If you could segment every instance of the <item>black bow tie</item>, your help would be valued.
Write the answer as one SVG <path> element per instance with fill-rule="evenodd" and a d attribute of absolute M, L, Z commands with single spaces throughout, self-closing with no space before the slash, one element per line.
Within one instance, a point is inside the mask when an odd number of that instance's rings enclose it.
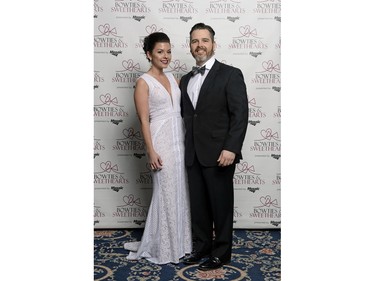
<path fill-rule="evenodd" d="M 193 76 L 199 73 L 202 75 L 205 73 L 206 68 L 205 66 L 201 67 L 197 67 L 195 65 L 192 69 L 192 72 Z"/>

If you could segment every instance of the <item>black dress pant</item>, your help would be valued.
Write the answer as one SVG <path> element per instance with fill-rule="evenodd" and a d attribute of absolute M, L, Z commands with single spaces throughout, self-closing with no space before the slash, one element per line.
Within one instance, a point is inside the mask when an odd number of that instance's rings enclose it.
<path fill-rule="evenodd" d="M 190 196 L 192 224 L 192 229 L 194 241 L 194 251 L 220 258 L 224 262 L 230 261 L 231 257 L 233 224 L 234 195 L 233 184 L 233 177 L 235 169 L 235 164 L 224 167 L 214 166 L 216 167 L 203 167 L 195 157 L 193 165 L 187 168 Z"/>

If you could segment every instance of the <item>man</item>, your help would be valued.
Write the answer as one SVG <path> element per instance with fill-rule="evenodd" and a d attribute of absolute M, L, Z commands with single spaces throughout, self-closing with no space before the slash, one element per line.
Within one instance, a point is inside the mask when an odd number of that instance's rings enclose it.
<path fill-rule="evenodd" d="M 194 242 L 194 250 L 191 256 L 184 259 L 184 264 L 195 264 L 200 262 L 199 269 L 204 270 L 210 270 L 222 267 L 225 264 L 230 263 L 232 246 L 233 218 L 234 201 L 233 178 L 236 163 L 242 158 L 241 151 L 246 132 L 248 120 L 248 101 L 245 82 L 241 70 L 231 66 L 221 63 L 215 59 L 214 53 L 216 46 L 214 38 L 215 32 L 210 26 L 203 23 L 198 23 L 191 28 L 190 35 L 190 52 L 195 59 L 201 73 L 194 67 L 192 71 L 182 77 L 180 82 L 181 94 L 181 113 L 184 120 L 186 132 L 185 139 L 185 162 L 187 169 L 191 205 L 192 227 Z M 204 262 L 200 263 L 202 258 L 209 257 Z"/>

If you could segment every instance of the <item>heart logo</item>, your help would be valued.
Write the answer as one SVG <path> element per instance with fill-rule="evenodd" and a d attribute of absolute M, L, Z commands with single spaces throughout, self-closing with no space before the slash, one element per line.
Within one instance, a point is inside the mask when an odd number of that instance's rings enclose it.
<path fill-rule="evenodd" d="M 148 34 L 149 34 L 153 33 L 157 31 L 157 28 L 155 24 L 151 25 L 150 27 L 150 25 L 146 26 L 146 29 L 145 29 Z"/>
<path fill-rule="evenodd" d="M 136 70 L 140 70 L 140 67 L 138 63 L 134 65 L 134 61 L 131 59 L 129 60 L 125 60 L 122 62 L 122 66 L 123 66 L 125 70 L 127 70 L 131 71 L 135 69 Z"/>
<path fill-rule="evenodd" d="M 244 163 L 239 163 L 236 165 L 236 169 L 240 172 L 238 173 L 248 173 L 246 172 L 254 173 L 255 171 L 254 167 L 253 165 L 249 166 L 247 162 L 242 162 Z"/>
<path fill-rule="evenodd" d="M 187 69 L 187 67 L 185 63 L 181 65 L 181 61 L 180 60 L 176 60 L 176 61 L 173 62 L 172 60 L 170 63 L 170 68 L 174 71 L 178 71 L 182 70 L 186 71 Z"/>
<path fill-rule="evenodd" d="M 262 67 L 266 70 L 265 71 L 271 72 L 273 71 L 280 72 L 280 68 L 279 64 L 275 65 L 274 67 L 273 62 L 272 60 L 268 60 L 270 61 L 265 61 L 262 63 Z"/>
<path fill-rule="evenodd" d="M 108 24 L 103 24 L 105 25 L 100 25 L 99 24 L 98 29 L 101 34 L 101 35 L 105 35 L 107 36 L 112 35 L 116 36 L 117 34 L 116 28 L 110 29 L 110 25 Z"/>
<path fill-rule="evenodd" d="M 116 165 L 112 166 L 111 163 L 111 161 L 106 161 L 108 162 L 102 162 L 100 165 L 100 166 L 104 173 L 105 172 L 110 173 L 111 171 L 116 172 L 118 171 L 118 166 Z"/>
<path fill-rule="evenodd" d="M 139 131 L 135 132 L 134 128 L 130 127 L 129 129 L 125 129 L 123 130 L 123 134 L 125 137 L 125 139 L 132 139 L 136 138 L 136 139 L 140 140 L 142 139 Z"/>
<path fill-rule="evenodd" d="M 239 29 L 239 30 L 241 34 L 242 35 L 246 37 L 251 37 L 249 36 L 257 37 L 257 30 L 255 29 L 251 30 L 250 26 L 248 25 L 244 26 L 241 26 Z"/>
<path fill-rule="evenodd" d="M 109 161 L 105 162 L 102 162 L 100 165 L 101 169 L 106 172 L 110 171 L 111 167 L 111 162 Z"/>
<path fill-rule="evenodd" d="M 125 205 L 133 206 L 134 205 L 141 206 L 140 198 L 135 199 L 134 195 L 132 194 L 131 194 L 128 196 L 125 195 L 123 198 L 124 203 L 125 201 Z"/>
<path fill-rule="evenodd" d="M 116 97 L 112 99 L 110 94 L 108 93 L 105 95 L 100 95 L 99 97 L 100 101 L 104 104 L 109 105 L 112 103 L 115 105 L 119 104 L 118 103 L 117 97 Z"/>
<path fill-rule="evenodd" d="M 272 130 L 269 128 L 265 130 L 261 130 L 261 132 L 260 133 L 263 138 L 263 139 L 272 140 L 270 139 L 278 140 L 278 134 L 276 131 L 273 135 L 272 132 Z"/>
<path fill-rule="evenodd" d="M 263 206 L 268 207 L 272 206 L 275 207 L 279 208 L 278 204 L 277 199 L 272 200 L 271 197 L 272 196 L 267 195 L 267 196 L 263 197 L 265 196 L 260 197 L 260 202 L 261 202 Z"/>
<path fill-rule="evenodd" d="M 256 106 L 256 102 L 255 98 L 251 98 L 253 99 L 249 100 L 249 104 L 253 106 Z"/>

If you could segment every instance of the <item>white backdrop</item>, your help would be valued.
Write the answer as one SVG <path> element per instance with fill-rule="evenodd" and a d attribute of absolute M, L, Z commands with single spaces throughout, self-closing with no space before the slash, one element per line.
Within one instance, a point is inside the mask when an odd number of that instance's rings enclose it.
<path fill-rule="evenodd" d="M 152 192 L 152 181 L 150 171 L 146 164 L 145 148 L 133 101 L 133 92 L 136 79 L 150 68 L 142 49 L 143 38 L 154 31 L 163 31 L 170 37 L 172 45 L 172 61 L 168 70 L 178 78 L 190 71 L 195 62 L 189 51 L 189 31 L 196 22 L 203 22 L 212 26 L 216 33 L 216 58 L 220 61 L 239 68 L 243 71 L 247 87 L 249 103 L 249 123 L 246 137 L 243 147 L 243 161 L 237 165 L 234 178 L 235 192 L 234 228 L 281 228 L 280 175 L 281 147 L 280 123 L 281 113 L 280 58 L 281 40 L 280 36 L 281 14 L 281 0 L 213 0 L 209 1 L 195 0 L 94 0 L 94 134 L 94 228 L 130 228 L 143 227 L 145 221 Z"/>

